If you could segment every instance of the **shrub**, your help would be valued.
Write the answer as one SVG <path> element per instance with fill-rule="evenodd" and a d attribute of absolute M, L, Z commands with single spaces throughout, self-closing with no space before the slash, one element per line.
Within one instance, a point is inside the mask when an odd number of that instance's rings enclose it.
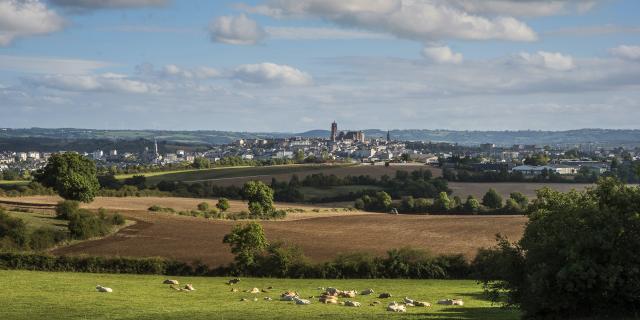
<path fill-rule="evenodd" d="M 0 240 L 3 240 L 3 245 L 0 245 L 1 246 L 21 248 L 26 248 L 28 245 L 28 234 L 26 226 L 22 219 L 16 218 L 10 216 L 2 210 L 0 210 Z"/>
<path fill-rule="evenodd" d="M 224 198 L 220 198 L 217 203 L 216 206 L 221 212 L 224 212 L 228 210 L 230 206 L 228 199 Z"/>
<path fill-rule="evenodd" d="M 501 196 L 497 193 L 495 189 L 492 188 L 488 190 L 488 191 L 483 197 L 482 201 L 482 205 L 486 206 L 487 208 L 494 209 L 499 209 L 502 207 L 502 203 L 503 201 Z"/>
<path fill-rule="evenodd" d="M 197 209 L 200 211 L 205 211 L 209 210 L 209 204 L 205 202 L 204 202 L 197 204 Z"/>
<path fill-rule="evenodd" d="M 30 234 L 29 239 L 29 245 L 32 250 L 39 251 L 44 250 L 50 248 L 67 239 L 67 233 L 61 230 L 58 230 L 51 228 L 42 227 L 35 230 Z"/>
<path fill-rule="evenodd" d="M 111 218 L 112 221 L 110 222 L 114 225 L 116 225 L 120 226 L 125 224 L 126 222 L 125 217 L 118 213 L 115 213 Z"/>
<path fill-rule="evenodd" d="M 112 229 L 114 218 L 107 216 L 102 212 L 98 215 L 91 214 L 89 211 L 81 210 L 70 217 L 68 225 L 69 233 L 71 238 L 81 240 L 99 236 L 107 235 Z"/>
<path fill-rule="evenodd" d="M 75 215 L 78 212 L 80 203 L 78 201 L 70 200 L 66 200 L 59 202 L 56 206 L 55 213 L 56 211 L 56 217 L 59 219 L 65 220 L 69 220 L 71 216 Z"/>

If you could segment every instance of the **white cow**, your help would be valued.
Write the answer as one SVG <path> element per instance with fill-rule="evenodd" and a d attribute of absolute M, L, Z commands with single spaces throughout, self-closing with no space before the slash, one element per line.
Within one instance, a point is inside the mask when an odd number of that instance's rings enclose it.
<path fill-rule="evenodd" d="M 97 285 L 96 288 L 97 291 L 100 292 L 110 293 L 114 291 L 110 288 L 101 286 L 102 285 Z"/>

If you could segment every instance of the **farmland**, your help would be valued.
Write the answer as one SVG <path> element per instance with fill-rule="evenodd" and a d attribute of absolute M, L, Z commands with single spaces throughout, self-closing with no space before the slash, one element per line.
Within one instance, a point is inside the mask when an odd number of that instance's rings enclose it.
<path fill-rule="evenodd" d="M 331 260 L 339 254 L 362 252 L 383 255 L 390 249 L 405 247 L 423 248 L 437 254 L 460 253 L 471 259 L 479 248 L 493 246 L 496 233 L 501 233 L 516 241 L 521 235 L 526 219 L 522 216 L 450 216 L 394 215 L 359 212 L 347 212 L 309 205 L 300 207 L 307 211 L 300 213 L 292 213 L 285 221 L 262 221 L 268 240 L 275 242 L 280 241 L 299 246 L 311 260 L 317 262 Z M 54 254 L 82 254 L 112 256 L 161 256 L 187 262 L 199 260 L 213 266 L 229 263 L 233 259 L 228 247 L 222 244 L 222 239 L 237 222 L 224 220 L 214 220 L 149 212 L 145 209 L 154 204 L 176 208 L 194 208 L 200 200 L 181 198 L 98 198 L 86 208 L 103 208 L 120 212 L 128 218 L 138 221 L 135 225 L 125 228 L 116 234 L 103 239 L 88 241 L 55 250 Z M 41 205 L 52 207 L 58 199 L 54 197 L 25 197 L 0 199 L 4 201 L 22 202 L 26 206 Z M 241 206 L 242 202 L 233 202 L 232 206 Z M 318 212 L 310 211 L 314 207 Z M 278 204 L 285 207 L 289 205 Z"/>
<path fill-rule="evenodd" d="M 182 283 L 192 283 L 197 290 L 189 293 L 175 291 L 160 283 L 166 278 L 159 276 L 58 273 L 19 271 L 0 271 L 0 285 L 4 288 L 19 288 L 19 290 L 0 290 L 0 301 L 4 307 L 0 310 L 0 318 L 17 320 L 38 319 L 81 319 L 94 318 L 118 320 L 125 319 L 323 319 L 331 318 L 376 319 L 517 319 L 520 312 L 493 305 L 485 299 L 480 286 L 473 281 L 457 280 L 308 280 L 243 278 L 237 286 L 241 290 L 273 286 L 269 293 L 252 294 L 240 292 L 233 293 L 225 283 L 226 278 L 177 278 Z M 379 299 L 373 296 L 357 296 L 354 300 L 363 303 L 361 308 L 351 308 L 339 305 L 323 305 L 312 299 L 312 305 L 298 306 L 290 302 L 278 301 L 278 295 L 285 290 L 296 290 L 304 297 L 317 296 L 322 292 L 317 288 L 329 286 L 360 290 L 371 288 L 378 292 L 390 292 L 394 299 Z M 409 308 L 406 314 L 397 314 L 385 311 L 385 307 L 389 300 L 401 299 L 406 296 L 431 302 L 434 306 L 426 308 Z M 461 307 L 435 305 L 436 300 L 445 298 L 462 298 L 466 304 Z M 112 287 L 115 292 L 107 294 L 95 292 L 96 284 Z M 380 305 L 368 306 L 374 300 L 382 301 Z M 272 297 L 274 301 L 264 301 L 265 296 Z M 249 301 L 241 302 L 241 298 L 249 298 Z"/>

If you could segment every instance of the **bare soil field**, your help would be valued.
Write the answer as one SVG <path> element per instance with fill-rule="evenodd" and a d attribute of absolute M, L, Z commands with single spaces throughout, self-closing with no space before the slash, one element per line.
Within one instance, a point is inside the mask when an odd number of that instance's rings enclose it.
<path fill-rule="evenodd" d="M 563 192 L 567 192 L 573 189 L 580 191 L 584 191 L 587 187 L 594 186 L 591 184 L 564 183 L 513 183 L 509 182 L 501 183 L 482 183 L 460 182 L 449 182 L 448 187 L 453 190 L 453 194 L 459 196 L 464 199 L 470 194 L 479 199 L 491 188 L 495 189 L 500 194 L 507 198 L 511 192 L 520 192 L 522 193 L 531 199 L 536 197 L 536 190 L 546 187 Z"/>
<path fill-rule="evenodd" d="M 280 221 L 261 221 L 270 242 L 280 241 L 300 246 L 313 261 L 327 261 L 343 253 L 364 252 L 383 255 L 389 250 L 406 246 L 425 249 L 437 254 L 460 253 L 471 259 L 479 248 L 494 246 L 496 233 L 502 233 L 514 241 L 521 237 L 526 218 L 522 216 L 441 216 L 395 215 L 355 212 L 340 212 L 322 211 L 318 213 L 307 212 L 298 214 L 307 217 Z M 135 225 L 125 228 L 116 234 L 103 239 L 88 241 L 55 250 L 53 254 L 80 254 L 114 256 L 136 256 L 141 257 L 160 256 L 188 262 L 201 261 L 212 266 L 225 264 L 233 260 L 228 247 L 222 243 L 222 239 L 238 221 L 214 220 L 164 214 L 152 214 L 145 211 L 150 201 L 167 201 L 159 204 L 192 206 L 202 200 L 192 199 L 160 198 L 156 199 L 140 198 L 100 198 L 87 207 L 92 208 L 104 207 L 109 210 L 117 210 L 127 217 L 138 221 Z M 51 207 L 57 200 L 53 197 L 0 198 L 0 201 L 22 202 L 26 206 Z"/>

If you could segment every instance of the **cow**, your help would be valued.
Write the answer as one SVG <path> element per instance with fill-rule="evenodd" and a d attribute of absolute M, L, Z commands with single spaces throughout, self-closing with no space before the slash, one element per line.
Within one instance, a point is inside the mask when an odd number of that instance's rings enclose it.
<path fill-rule="evenodd" d="M 381 299 L 391 298 L 393 296 L 389 293 L 382 293 L 377 297 Z"/>
<path fill-rule="evenodd" d="M 356 291 L 354 290 L 350 290 L 352 291 L 343 291 L 339 292 L 338 296 L 340 297 L 347 298 L 355 298 L 356 294 Z"/>
<path fill-rule="evenodd" d="M 110 288 L 101 286 L 102 285 L 97 285 L 96 288 L 97 291 L 99 292 L 110 293 L 114 291 Z"/>
<path fill-rule="evenodd" d="M 281 295 L 281 300 L 286 301 L 293 301 L 294 299 L 299 297 L 298 293 L 294 291 L 287 291 L 282 294 Z"/>
<path fill-rule="evenodd" d="M 443 300 L 440 300 L 436 303 L 443 305 L 448 305 L 463 306 L 464 304 L 463 300 L 461 299 L 441 299 Z"/>
<path fill-rule="evenodd" d="M 327 304 L 336 304 L 338 303 L 338 299 L 336 296 L 326 295 L 323 294 L 319 299 L 319 302 Z"/>
<path fill-rule="evenodd" d="M 361 305 L 361 303 L 360 302 L 352 301 L 347 300 L 346 302 L 345 300 L 345 306 L 352 307 L 360 307 Z"/>
<path fill-rule="evenodd" d="M 228 285 L 232 285 L 236 284 L 240 282 L 240 279 L 236 278 L 232 279 L 230 279 L 227 283 Z"/>
<path fill-rule="evenodd" d="M 293 300 L 294 301 L 296 305 L 309 305 L 310 303 L 310 301 L 305 299 L 301 299 L 297 297 L 294 297 Z"/>
<path fill-rule="evenodd" d="M 374 293 L 374 290 L 372 289 L 366 289 L 364 290 L 359 294 L 364 295 L 369 295 Z"/>
<path fill-rule="evenodd" d="M 406 312 L 406 307 L 403 305 L 399 304 L 394 301 L 387 306 L 387 311 L 396 312 Z"/>
<path fill-rule="evenodd" d="M 174 285 L 179 285 L 179 281 L 177 280 L 169 279 L 167 279 L 163 281 L 163 284 Z"/>

